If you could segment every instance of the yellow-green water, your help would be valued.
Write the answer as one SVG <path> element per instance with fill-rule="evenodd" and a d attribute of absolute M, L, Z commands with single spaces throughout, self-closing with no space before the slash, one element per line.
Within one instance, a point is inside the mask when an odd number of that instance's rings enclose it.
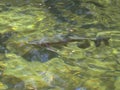
<path fill-rule="evenodd" d="M 119 15 L 120 13 L 119 9 L 120 5 L 120 1 L 118 0 L 115 1 L 109 0 L 65 0 L 9 0 L 0 1 L 0 90 L 120 90 L 120 56 L 120 34 L 119 30 L 120 28 L 120 19 Z M 56 35 L 62 34 L 66 34 L 71 33 L 74 35 L 78 35 L 84 37 L 93 38 L 97 36 L 109 36 L 110 38 L 109 42 L 109 46 L 102 44 L 98 47 L 95 46 L 93 41 L 90 41 L 90 47 L 84 49 L 77 47 L 76 42 L 69 43 L 65 46 L 60 45 L 62 48 L 57 48 L 53 46 L 49 46 L 55 52 L 51 54 L 57 53 L 58 55 L 49 59 L 46 55 L 52 52 L 45 52 L 40 50 L 47 47 L 37 47 L 27 44 L 32 41 L 44 39 L 46 37 L 52 37 Z M 35 59 L 36 55 L 41 55 L 41 52 L 43 56 L 40 57 L 48 60 L 44 62 L 39 61 L 39 56 Z M 30 54 L 27 53 L 31 50 Z M 54 38 L 53 42 L 56 40 Z M 28 55 L 25 57 L 26 53 Z"/>

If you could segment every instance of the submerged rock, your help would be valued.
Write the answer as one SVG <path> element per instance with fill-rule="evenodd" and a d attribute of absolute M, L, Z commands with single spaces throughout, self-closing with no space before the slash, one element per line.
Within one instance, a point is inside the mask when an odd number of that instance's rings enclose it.
<path fill-rule="evenodd" d="M 110 38 L 109 37 L 99 36 L 95 38 L 97 39 L 95 41 L 94 39 L 95 46 L 98 47 L 100 46 L 102 42 L 107 46 L 109 45 L 109 40 Z"/>
<path fill-rule="evenodd" d="M 24 58 L 29 61 L 35 61 L 46 62 L 51 59 L 56 57 L 59 55 L 57 53 L 53 51 L 47 50 L 47 48 L 39 48 L 41 49 L 37 48 L 38 49 L 34 48 L 30 50 L 22 56 Z"/>
<path fill-rule="evenodd" d="M 5 43 L 14 33 L 15 32 L 8 32 L 4 33 L 0 33 L 0 45 Z"/>
<path fill-rule="evenodd" d="M 21 79 L 14 76 L 9 75 L 6 75 L 2 76 L 2 80 L 1 78 L 2 83 L 6 85 L 7 87 L 8 88 L 4 90 L 24 90 L 25 89 L 25 85 L 24 81 L 21 80 Z"/>

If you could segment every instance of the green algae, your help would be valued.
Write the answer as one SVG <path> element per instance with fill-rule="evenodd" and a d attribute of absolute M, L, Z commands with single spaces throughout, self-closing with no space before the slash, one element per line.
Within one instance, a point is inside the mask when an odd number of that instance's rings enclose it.
<path fill-rule="evenodd" d="M 17 2 L 14 0 L 11 2 L 6 0 L 6 1 L 1 2 L 0 7 L 0 34 L 3 34 L 2 38 L 0 37 L 1 42 L 0 45 L 0 49 L 4 52 L 0 51 L 0 89 L 11 90 L 75 90 L 79 89 L 88 90 L 119 90 L 120 62 L 119 57 L 120 59 L 120 45 L 119 24 L 120 26 L 119 19 L 120 21 L 119 14 L 119 1 L 100 0 L 96 1 L 91 1 L 85 0 L 77 3 L 81 3 L 80 6 L 73 0 L 53 1 L 53 0 L 47 1 L 49 0 L 39 0 L 39 3 L 37 0 L 25 3 L 25 1 Z M 90 47 L 83 49 L 76 46 L 76 42 L 72 42 L 65 46 L 60 46 L 63 48 L 59 48 L 51 47 L 58 55 L 57 57 L 54 57 L 46 62 L 40 62 L 36 60 L 31 62 L 22 56 L 32 49 L 40 49 L 28 44 L 28 42 L 41 39 L 47 36 L 51 37 L 60 34 L 67 34 L 71 32 L 72 34 L 79 35 L 91 38 L 98 36 L 104 36 L 110 37 L 109 44 L 110 45 L 106 45 L 102 42 L 100 46 L 98 47 L 95 46 L 94 42 L 90 41 Z M 6 32 L 16 32 L 9 37 L 7 39 L 3 38 Z M 7 5 L 6 7 L 6 2 L 12 6 Z M 50 9 L 51 5 L 55 7 Z M 54 12 L 50 11 L 54 9 Z M 7 49 L 3 49 L 4 46 Z M 29 55 L 26 56 L 29 57 Z"/>

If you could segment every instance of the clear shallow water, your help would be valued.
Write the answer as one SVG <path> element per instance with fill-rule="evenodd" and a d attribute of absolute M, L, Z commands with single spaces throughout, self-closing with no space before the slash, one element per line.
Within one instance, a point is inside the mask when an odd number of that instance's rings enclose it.
<path fill-rule="evenodd" d="M 3 90 L 118 90 L 120 89 L 119 85 L 120 81 L 120 59 L 119 61 L 120 54 L 119 27 L 119 19 L 120 21 L 119 14 L 119 1 L 110 1 L 106 0 L 102 1 L 92 1 L 58 0 L 42 0 L 36 1 L 38 0 L 32 1 L 17 1 L 1 1 L 0 6 L 0 43 L 1 41 L 0 48 L 0 89 Z M 40 47 L 28 44 L 29 42 L 37 40 L 43 40 L 40 42 L 51 42 L 53 43 L 62 39 L 62 37 L 52 38 L 56 35 L 58 36 L 62 34 L 63 35 L 73 34 L 72 35 L 90 38 L 94 38 L 97 36 L 106 37 L 110 37 L 109 43 L 108 47 L 103 41 L 99 47 L 96 47 L 93 41 L 89 40 L 90 46 L 86 48 L 80 48 L 75 44 L 79 42 L 71 42 L 66 45 L 61 44 L 56 46 L 52 44 L 46 47 Z"/>

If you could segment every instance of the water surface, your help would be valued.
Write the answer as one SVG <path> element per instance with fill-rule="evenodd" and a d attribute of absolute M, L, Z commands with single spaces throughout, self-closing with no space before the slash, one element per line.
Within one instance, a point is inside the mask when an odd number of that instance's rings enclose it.
<path fill-rule="evenodd" d="M 0 89 L 3 90 L 120 90 L 120 62 L 119 57 L 120 59 L 120 34 L 119 30 L 120 28 L 120 19 L 119 15 L 120 1 L 104 0 L 103 1 L 99 0 L 95 1 L 95 0 L 38 0 L 31 1 L 33 0 L 16 0 L 8 1 L 10 0 L 0 1 Z M 73 36 L 87 38 L 89 43 L 83 43 L 86 42 L 85 40 L 67 43 L 66 45 L 61 44 L 53 45 L 54 42 L 58 42 L 65 39 L 59 35 Z M 95 38 L 98 37 L 109 37 L 109 44 L 105 44 L 101 39 L 97 40 L 100 41 L 100 45 L 96 46 L 94 41 L 91 40 L 91 38 Z M 40 43 L 50 42 L 52 44 L 43 46 L 28 44 L 31 42 L 35 41 L 40 39 Z M 83 48 L 84 44 L 88 47 Z M 82 47 L 77 45 L 83 45 Z"/>

